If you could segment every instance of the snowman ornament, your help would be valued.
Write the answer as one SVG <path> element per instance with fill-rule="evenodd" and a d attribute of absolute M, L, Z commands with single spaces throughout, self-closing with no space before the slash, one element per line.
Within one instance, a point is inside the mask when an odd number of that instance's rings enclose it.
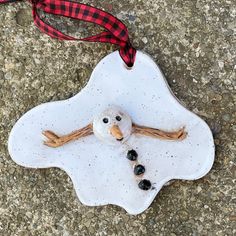
<path fill-rule="evenodd" d="M 114 204 L 124 208 L 129 214 L 139 214 L 148 208 L 163 185 L 174 179 L 194 180 L 202 177 L 210 171 L 214 160 L 214 143 L 211 131 L 206 123 L 200 118 L 185 108 L 172 93 L 164 77 L 159 68 L 147 54 L 137 51 L 135 64 L 131 69 L 127 69 L 117 50 L 105 57 L 95 68 L 88 83 L 82 91 L 73 97 L 64 101 L 50 102 L 38 106 L 29 111 L 16 122 L 9 136 L 8 147 L 11 157 L 17 164 L 29 168 L 45 168 L 56 167 L 65 171 L 71 179 L 78 197 L 83 204 L 91 206 L 99 206 L 109 204 Z"/>
<path fill-rule="evenodd" d="M 48 140 L 43 143 L 46 145 L 54 148 L 62 146 L 71 141 L 86 137 L 86 136 L 94 134 L 99 140 L 109 145 L 119 146 L 124 145 L 128 149 L 126 157 L 133 165 L 133 171 L 136 178 L 138 182 L 138 187 L 143 190 L 147 190 L 151 189 L 152 185 L 151 181 L 144 178 L 143 177 L 145 173 L 145 165 L 138 163 L 138 154 L 135 150 L 130 148 L 126 143 L 130 136 L 134 134 L 142 135 L 166 140 L 172 140 L 179 141 L 184 139 L 187 134 L 184 130 L 184 128 L 179 129 L 178 131 L 170 132 L 164 131 L 157 129 L 138 125 L 133 123 L 130 116 L 126 113 L 120 108 L 116 106 L 111 106 L 113 107 L 108 108 L 94 118 L 93 122 L 82 128 L 71 133 L 66 135 L 60 136 L 49 130 L 44 131 L 43 134 Z"/>

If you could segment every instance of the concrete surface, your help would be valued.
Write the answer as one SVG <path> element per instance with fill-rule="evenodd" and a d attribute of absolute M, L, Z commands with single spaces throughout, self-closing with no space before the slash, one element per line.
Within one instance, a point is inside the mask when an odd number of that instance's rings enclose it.
<path fill-rule="evenodd" d="M 179 181 L 163 189 L 146 212 L 137 216 L 130 216 L 117 206 L 93 207 L 82 206 L 75 195 L 70 178 L 60 169 L 48 169 L 40 170 L 26 169 L 16 165 L 10 158 L 7 151 L 7 141 L 9 132 L 18 118 L 31 108 L 44 102 L 63 99 L 73 96 L 86 84 L 93 69 L 100 59 L 116 48 L 110 45 L 73 42 L 58 42 L 39 32 L 32 23 L 30 4 L 25 2 L 0 6 L 0 176 L 0 235 L 28 235 L 121 235 L 166 235 L 170 236 L 183 235 L 236 235 L 236 190 L 235 185 L 236 169 L 235 162 L 236 146 L 235 135 L 236 131 L 235 116 L 236 84 L 235 61 L 235 24 L 236 8 L 234 0 L 154 0 L 150 1 L 138 0 L 117 1 L 113 0 L 89 1 L 82 1 L 104 8 L 117 16 L 127 24 L 135 46 L 149 53 L 161 67 L 172 89 L 180 100 L 190 109 L 206 120 L 214 133 L 216 146 L 216 159 L 212 171 L 201 180 L 185 182 Z M 65 19 L 48 17 L 48 20 L 60 29 L 77 36 L 88 35 L 97 30 L 83 23 Z"/>

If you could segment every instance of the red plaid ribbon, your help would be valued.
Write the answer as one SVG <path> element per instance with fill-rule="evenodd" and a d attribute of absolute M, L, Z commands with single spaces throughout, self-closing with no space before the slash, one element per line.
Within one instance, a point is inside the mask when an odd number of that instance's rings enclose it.
<path fill-rule="evenodd" d="M 77 40 L 93 42 L 111 43 L 120 46 L 119 52 L 121 57 L 128 67 L 133 66 L 135 60 L 136 50 L 131 44 L 128 33 L 127 27 L 118 19 L 112 15 L 102 10 L 88 5 L 65 0 L 30 0 L 32 7 L 32 12 L 35 25 L 43 32 L 53 38 L 56 38 L 60 40 Z M 79 39 L 73 37 L 65 34 L 43 21 L 40 17 L 37 11 L 39 9 L 45 12 L 50 14 L 59 15 L 88 22 L 94 23 L 101 26 L 106 29 L 106 31 L 90 37 Z M 0 0 L 0 4 L 3 3 L 7 3 L 19 1 L 20 0 Z"/>

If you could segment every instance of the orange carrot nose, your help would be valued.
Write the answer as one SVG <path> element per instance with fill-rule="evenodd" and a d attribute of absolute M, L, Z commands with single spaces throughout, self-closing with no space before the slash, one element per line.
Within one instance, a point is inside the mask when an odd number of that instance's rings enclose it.
<path fill-rule="evenodd" d="M 117 139 L 118 141 L 122 141 L 123 139 L 123 135 L 118 125 L 113 125 L 110 130 L 111 135 Z"/>

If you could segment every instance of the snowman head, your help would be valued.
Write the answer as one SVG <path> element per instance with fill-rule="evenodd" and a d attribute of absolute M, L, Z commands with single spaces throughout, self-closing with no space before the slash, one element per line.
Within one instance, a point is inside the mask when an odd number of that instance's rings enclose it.
<path fill-rule="evenodd" d="M 120 108 L 116 106 L 114 106 L 105 110 L 96 116 L 93 121 L 93 131 L 95 136 L 102 141 L 109 144 L 113 144 L 113 145 L 125 142 L 130 136 L 132 131 L 132 122 L 130 116 L 126 113 Z"/>

